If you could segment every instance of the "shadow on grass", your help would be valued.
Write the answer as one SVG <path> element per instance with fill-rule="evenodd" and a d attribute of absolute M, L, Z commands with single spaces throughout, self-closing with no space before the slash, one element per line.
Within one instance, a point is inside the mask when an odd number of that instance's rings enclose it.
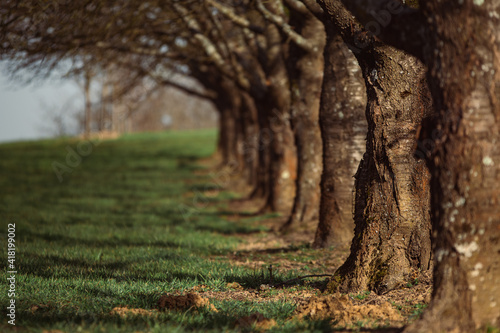
<path fill-rule="evenodd" d="M 64 313 L 53 313 L 52 311 L 35 313 L 21 311 L 19 325 L 23 326 L 44 328 L 56 323 L 65 323 L 65 326 L 74 328 L 90 326 L 107 327 L 127 328 L 127 331 L 142 330 L 157 326 L 165 326 L 175 324 L 184 326 L 187 330 L 210 330 L 244 332 L 252 332 L 256 331 L 250 326 L 237 326 L 238 319 L 243 315 L 247 315 L 251 313 L 235 313 L 231 311 L 223 311 L 215 312 L 203 309 L 197 310 L 159 312 L 152 315 L 133 315 L 122 317 L 111 313 L 111 307 L 108 312 L 99 314 L 89 313 L 77 313 L 77 311 L 68 311 Z M 319 320 L 304 319 L 300 321 L 286 320 L 271 328 L 271 332 L 292 332 L 296 331 L 317 332 L 347 332 L 386 333 L 397 333 L 402 332 L 402 328 L 387 327 L 383 328 L 349 328 L 335 327 L 331 320 L 327 319 Z"/>
<path fill-rule="evenodd" d="M 151 270 L 140 271 L 129 269 L 129 266 L 136 264 L 141 264 L 145 262 L 145 258 L 137 258 L 137 260 L 112 261 L 102 262 L 91 262 L 86 260 L 76 259 L 67 259 L 59 256 L 51 255 L 46 256 L 40 255 L 31 255 L 29 260 L 25 261 L 19 265 L 19 270 L 27 274 L 45 278 L 64 278 L 73 279 L 79 277 L 83 277 L 87 279 L 106 281 L 113 278 L 115 282 L 132 282 L 136 281 L 159 282 L 170 282 L 175 280 L 182 281 L 202 281 L 207 278 L 202 274 L 195 274 L 176 271 L 166 271 L 162 274 L 152 275 Z M 84 290 L 80 290 L 85 294 L 89 291 L 87 286 Z M 181 261 L 186 264 L 186 258 Z M 179 259 L 174 257 L 174 261 Z"/>
<path fill-rule="evenodd" d="M 285 247 L 275 248 L 259 249 L 247 250 L 237 251 L 235 254 L 239 256 L 244 256 L 252 254 L 267 254 L 288 253 L 295 252 L 307 249 L 311 249 L 311 244 L 309 243 L 306 243 L 298 245 L 293 244 L 289 246 Z"/>
<path fill-rule="evenodd" d="M 54 242 L 61 246 L 72 246 L 88 248 L 128 247 L 158 247 L 167 249 L 170 248 L 178 248 L 186 245 L 181 242 L 167 241 L 161 241 L 157 240 L 151 241 L 140 241 L 113 237 L 106 239 L 95 239 L 89 240 L 58 234 L 51 234 L 37 233 L 30 231 L 23 231 L 23 240 L 26 241 L 35 242 L 39 240 L 43 240 L 50 243 Z M 204 246 L 195 246 L 190 243 L 190 249 L 205 253 L 209 253 L 209 248 Z"/>

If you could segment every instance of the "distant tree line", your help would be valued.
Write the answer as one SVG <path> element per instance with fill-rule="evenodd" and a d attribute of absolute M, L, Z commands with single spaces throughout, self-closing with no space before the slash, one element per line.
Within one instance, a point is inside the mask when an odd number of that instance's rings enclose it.
<path fill-rule="evenodd" d="M 406 328 L 405 332 L 471 332 L 478 328 L 500 323 L 500 0 L 424 1 L 370 0 L 231 0 L 175 1 L 97 0 L 84 2 L 59 0 L 23 1 L 4 0 L 0 5 L 0 53 L 3 59 L 14 60 L 17 67 L 50 72 L 63 60 L 71 60 L 74 74 L 99 66 L 127 70 L 123 82 L 147 79 L 211 101 L 219 112 L 219 153 L 224 164 L 229 164 L 252 187 L 250 198 L 264 201 L 262 211 L 279 212 L 288 217 L 280 228 L 283 232 L 318 219 L 314 246 L 351 245 L 350 255 L 332 279 L 328 288 L 345 292 L 372 290 L 382 293 L 404 284 L 414 272 L 434 269 L 434 288 L 432 302 L 420 320 Z M 193 78 L 205 89 L 195 89 L 172 78 L 172 72 Z"/>

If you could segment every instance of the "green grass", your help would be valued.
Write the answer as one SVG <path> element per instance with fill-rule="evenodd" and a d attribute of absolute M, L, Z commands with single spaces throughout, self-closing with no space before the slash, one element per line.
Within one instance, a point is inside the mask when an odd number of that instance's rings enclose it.
<path fill-rule="evenodd" d="M 0 231 L 3 239 L 7 239 L 7 224 L 16 224 L 16 328 L 21 331 L 40 332 L 46 329 L 57 329 L 67 332 L 140 332 L 231 331 L 236 318 L 258 311 L 279 323 L 273 331 L 324 331 L 328 325 L 323 322 L 286 322 L 295 307 L 291 302 L 283 301 L 260 303 L 228 301 L 213 301 L 219 312 L 189 310 L 184 312 L 166 311 L 155 317 L 139 316 L 123 318 L 110 314 L 112 308 L 118 306 L 152 309 L 161 295 L 170 292 L 177 294 L 202 283 L 211 291 L 225 291 L 227 282 L 237 282 L 246 288 L 255 288 L 266 281 L 266 276 L 251 269 L 231 265 L 224 256 L 234 250 L 239 241 L 235 234 L 255 232 L 262 229 L 254 224 L 255 218 L 234 222 L 225 221 L 220 204 L 207 205 L 201 194 L 206 185 L 216 187 L 214 179 L 200 172 L 196 161 L 213 153 L 216 137 L 215 131 L 175 132 L 127 135 L 119 139 L 100 142 L 93 147 L 93 151 L 59 179 L 53 169 L 54 161 L 66 166 L 67 147 L 76 151 L 80 142 L 74 139 L 64 139 L 0 144 Z M 9 303 L 7 282 L 0 283 L 0 305 L 4 310 Z M 6 245 L 0 255 L 2 265 L 0 280 L 5 281 L 8 275 Z M 276 273 L 273 282 L 284 281 L 292 277 L 289 273 Z M 218 198 L 210 198 L 210 202 L 231 197 L 230 193 L 221 192 Z M 8 331 L 11 327 L 4 319 L 0 324 L 0 331 Z M 197 197 L 198 205 L 192 200 Z"/>

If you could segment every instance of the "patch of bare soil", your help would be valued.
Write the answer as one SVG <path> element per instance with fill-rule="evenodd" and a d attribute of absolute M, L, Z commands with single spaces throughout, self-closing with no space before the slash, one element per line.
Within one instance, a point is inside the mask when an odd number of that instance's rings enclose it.
<path fill-rule="evenodd" d="M 230 300 L 258 302 L 258 303 L 267 302 L 272 302 L 280 300 L 287 300 L 297 302 L 306 298 L 319 294 L 319 292 L 308 290 L 298 290 L 280 289 L 270 288 L 267 284 L 258 289 L 239 290 L 217 291 L 212 291 L 208 290 L 199 293 L 204 297 L 217 300 L 224 301 Z"/>
<path fill-rule="evenodd" d="M 154 310 L 150 310 L 138 308 L 118 307 L 116 307 L 112 309 L 110 313 L 113 315 L 117 315 L 121 317 L 134 316 L 140 315 L 141 316 L 150 316 L 158 314 L 158 310 L 152 309 Z"/>
<path fill-rule="evenodd" d="M 280 284 L 273 287 L 272 280 L 265 282 L 271 285 L 262 285 L 254 289 L 243 286 L 236 282 L 228 282 L 226 291 L 213 291 L 205 285 L 197 286 L 188 291 L 208 300 L 225 301 L 229 300 L 259 302 L 291 301 L 297 305 L 297 309 L 291 320 L 306 318 L 331 320 L 338 327 L 345 327 L 346 332 L 364 330 L 360 327 L 372 327 L 369 332 L 399 332 L 401 328 L 418 317 L 430 300 L 432 288 L 432 278 L 429 272 L 412 277 L 409 282 L 381 295 L 370 292 L 349 295 L 333 294 L 324 294 L 327 280 L 315 278 L 305 283 Z M 273 217 L 262 219 L 264 201 L 240 199 L 226 202 L 223 209 L 225 219 L 234 221 L 245 220 L 251 217 L 261 217 L 254 223 L 272 230 L 266 232 L 231 234 L 240 238 L 242 242 L 237 249 L 226 257 L 230 263 L 250 268 L 263 276 L 269 277 L 268 269 L 270 265 L 281 273 L 296 271 L 301 275 L 314 274 L 333 274 L 349 255 L 349 247 L 318 250 L 311 249 L 317 224 L 317 220 L 298 226 L 284 234 L 277 231 L 285 221 L 285 217 Z M 248 188 L 236 183 L 229 169 L 213 169 L 209 171 L 212 178 L 227 181 L 221 186 L 239 190 L 244 199 L 249 195 Z M 242 328 L 254 325 L 264 331 L 269 323 L 270 327 L 276 324 L 258 312 L 251 315 L 239 318 L 234 325 Z M 214 160 L 204 162 L 212 167 Z"/>
<path fill-rule="evenodd" d="M 208 299 L 199 295 L 195 293 L 189 293 L 185 295 L 165 295 L 161 296 L 157 304 L 159 310 L 164 311 L 165 309 L 176 310 L 186 310 L 192 308 L 198 309 L 202 307 L 205 307 L 214 312 L 218 312 L 214 305 L 210 303 Z"/>
<path fill-rule="evenodd" d="M 390 302 L 400 311 L 402 315 L 406 317 L 410 320 L 416 319 L 420 310 L 426 307 L 429 303 L 431 299 L 432 287 L 432 271 L 428 271 L 420 274 L 416 275 L 413 281 L 380 295 L 372 292 L 366 295 L 362 300 L 358 299 L 353 299 L 359 304 L 369 304 L 378 305 L 385 302 Z"/>
<path fill-rule="evenodd" d="M 307 270 L 324 274 L 333 274 L 336 270 L 345 260 L 349 253 L 349 246 L 337 247 L 333 249 L 317 250 L 312 251 L 310 248 L 314 235 L 316 222 L 313 222 L 308 225 L 284 234 L 272 231 L 266 232 L 238 235 L 243 241 L 233 253 L 228 255 L 228 259 L 234 264 L 254 269 L 259 269 L 264 266 L 272 265 L 277 268 L 282 272 L 293 270 Z M 272 225 L 279 226 L 283 222 L 281 218 L 274 218 L 259 221 L 259 224 L 263 224 L 271 228 Z M 309 251 L 310 259 L 304 261 L 304 251 Z"/>
<path fill-rule="evenodd" d="M 381 323 L 393 326 L 403 326 L 405 319 L 390 303 L 386 301 L 377 305 L 368 304 L 364 305 L 356 305 L 348 295 L 333 294 L 328 295 L 312 297 L 299 303 L 296 312 L 296 317 L 299 319 L 305 317 L 309 317 L 313 319 L 331 319 L 341 326 L 354 326 L 360 322 L 367 324 L 376 324 L 378 327 Z"/>

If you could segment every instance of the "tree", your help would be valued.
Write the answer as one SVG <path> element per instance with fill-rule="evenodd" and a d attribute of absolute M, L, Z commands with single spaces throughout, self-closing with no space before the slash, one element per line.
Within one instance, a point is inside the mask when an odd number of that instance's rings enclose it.
<path fill-rule="evenodd" d="M 313 247 L 326 247 L 330 245 L 348 246 L 351 242 L 354 234 L 353 207 L 354 176 L 366 146 L 365 142 L 367 127 L 365 115 L 366 101 L 366 92 L 361 70 L 356 59 L 339 35 L 328 22 L 324 22 L 328 32 L 325 50 L 325 67 L 320 110 L 320 122 L 323 145 L 323 171 L 321 181 L 321 195 L 319 220 Z"/>
<path fill-rule="evenodd" d="M 83 80 L 84 80 L 83 86 L 85 106 L 84 111 L 84 137 L 88 139 L 90 136 L 91 128 L 92 102 L 90 96 L 90 87 L 93 75 L 90 70 L 86 70 L 84 74 Z"/>
<path fill-rule="evenodd" d="M 500 39 L 499 0 L 452 2 L 432 1 L 420 2 L 420 8 L 399 7 L 393 14 L 390 24 L 380 29 L 379 37 L 420 58 L 428 67 L 429 82 L 437 113 L 432 122 L 424 123 L 422 140 L 426 140 L 431 174 L 433 243 L 434 263 L 434 289 L 431 303 L 420 321 L 407 328 L 405 332 L 471 332 L 478 328 L 490 325 L 500 326 L 500 315 L 498 301 L 500 294 L 500 222 L 499 201 L 500 150 L 496 143 L 500 138 Z M 369 20 L 366 13 L 387 13 L 387 1 L 367 1 L 353 1 L 345 4 L 365 23 Z"/>
<path fill-rule="evenodd" d="M 323 51 L 325 44 L 325 35 L 323 23 L 314 15 L 313 11 L 321 10 L 316 3 L 310 2 L 306 5 L 298 0 L 288 0 L 284 2 L 290 10 L 290 23 L 284 22 L 282 18 L 274 16 L 266 10 L 258 0 L 258 7 L 265 17 L 276 25 L 289 37 L 292 42 L 289 49 L 287 64 L 291 84 L 290 88 L 291 94 L 291 121 L 293 126 L 295 142 L 297 149 L 297 172 L 296 189 L 293 208 L 289 218 L 281 229 L 286 230 L 297 223 L 310 221 L 318 217 L 319 205 L 319 186 L 322 167 L 322 147 L 319 126 L 319 108 L 324 68 Z M 296 26 L 293 31 L 289 24 Z"/>
<path fill-rule="evenodd" d="M 262 15 L 258 13 L 249 5 L 244 5 L 244 11 L 246 16 L 242 16 L 230 9 L 215 1 L 207 1 L 231 21 L 242 29 L 238 43 L 231 48 L 243 69 L 244 76 L 252 83 L 247 87 L 243 89 L 251 95 L 257 110 L 257 117 L 259 125 L 258 140 L 258 159 L 255 187 L 249 198 L 263 198 L 265 203 L 261 211 L 271 210 L 288 214 L 292 206 L 293 196 L 295 192 L 296 158 L 296 152 L 290 120 L 290 96 L 289 79 L 285 61 L 285 44 L 282 36 L 275 24 L 262 20 Z M 264 10 L 268 15 L 282 19 L 284 13 L 279 1 L 268 1 Z M 247 30 L 252 29 L 259 32 L 258 38 Z M 256 138 L 252 137 L 245 142 L 250 142 Z M 250 17 L 256 23 L 250 24 Z"/>
<path fill-rule="evenodd" d="M 347 45 L 351 48 L 361 67 L 367 91 L 366 117 L 368 122 L 366 151 L 356 174 L 356 188 L 354 214 L 355 232 L 348 259 L 336 272 L 330 288 L 345 291 L 375 290 L 380 293 L 396 288 L 410 279 L 411 274 L 430 268 L 430 258 L 429 173 L 424 162 L 413 155 L 421 120 L 432 113 L 431 102 L 423 65 L 416 59 L 369 36 L 366 31 L 351 15 L 339 1 L 324 1 L 323 5 L 325 12 Z"/>

